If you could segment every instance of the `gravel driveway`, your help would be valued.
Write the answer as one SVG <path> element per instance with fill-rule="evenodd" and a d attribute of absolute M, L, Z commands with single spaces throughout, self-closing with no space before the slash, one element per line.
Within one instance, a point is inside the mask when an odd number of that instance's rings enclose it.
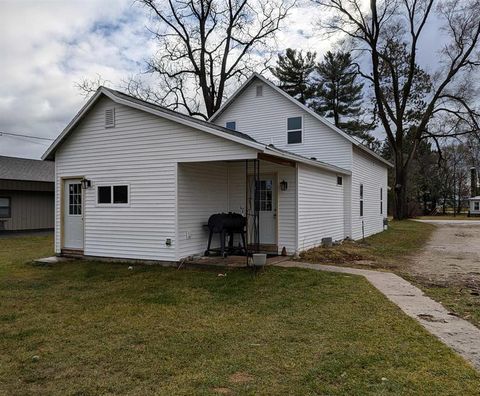
<path fill-rule="evenodd" d="M 414 257 L 409 268 L 411 273 L 428 281 L 435 284 L 467 284 L 470 286 L 480 287 L 480 222 L 474 221 L 468 221 L 458 222 L 453 221 L 423 221 L 435 224 L 436 228 L 431 239 L 420 253 Z"/>

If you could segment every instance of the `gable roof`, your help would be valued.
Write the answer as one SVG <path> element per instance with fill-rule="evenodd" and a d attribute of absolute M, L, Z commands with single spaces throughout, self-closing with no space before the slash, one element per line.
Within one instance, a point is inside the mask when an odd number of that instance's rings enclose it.
<path fill-rule="evenodd" d="M 23 158 L 4 156 L 0 156 L 0 179 L 9 180 L 31 181 L 50 182 L 54 182 L 55 176 L 55 163 Z"/>
<path fill-rule="evenodd" d="M 350 171 L 324 162 L 311 159 L 292 153 L 278 149 L 273 146 L 268 146 L 257 141 L 248 135 L 243 133 L 222 127 L 207 121 L 202 120 L 171 110 L 159 105 L 139 99 L 118 91 L 104 87 L 99 87 L 96 92 L 87 102 L 42 156 L 42 160 L 53 160 L 56 149 L 61 145 L 75 127 L 99 99 L 104 95 L 116 103 L 137 109 L 163 118 L 168 119 L 204 132 L 209 133 L 246 146 L 270 155 L 291 160 L 334 172 L 349 175 Z"/>
<path fill-rule="evenodd" d="M 253 73 L 242 85 L 238 90 L 233 93 L 215 113 L 210 117 L 209 121 L 214 122 L 235 100 L 256 78 L 267 85 L 286 98 L 291 102 L 298 106 L 329 128 L 342 136 L 355 146 L 364 151 L 389 167 L 394 167 L 391 163 L 364 145 L 358 140 L 344 132 L 326 119 L 315 112 L 310 108 L 297 100 L 284 91 L 269 80 L 257 73 Z"/>

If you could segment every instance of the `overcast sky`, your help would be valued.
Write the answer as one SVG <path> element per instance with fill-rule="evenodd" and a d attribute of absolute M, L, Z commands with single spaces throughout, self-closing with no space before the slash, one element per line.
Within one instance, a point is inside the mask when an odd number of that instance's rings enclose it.
<path fill-rule="evenodd" d="M 92 79 L 99 75 L 108 80 L 113 87 L 118 87 L 125 78 L 145 70 L 145 62 L 154 52 L 154 43 L 149 36 L 146 27 L 148 20 L 144 10 L 133 0 L 30 0 L 0 0 L 0 132 L 31 135 L 48 138 L 55 138 L 72 118 L 86 100 L 75 85 L 86 77 Z M 306 6 L 292 11 L 283 31 L 278 36 L 278 49 L 283 50 L 289 47 L 312 50 L 321 54 L 332 45 L 327 40 L 315 34 L 314 21 L 314 12 Z M 3 134 L 0 138 L 0 155 L 7 155 L 31 158 L 40 158 L 49 142 L 7 137 Z"/>

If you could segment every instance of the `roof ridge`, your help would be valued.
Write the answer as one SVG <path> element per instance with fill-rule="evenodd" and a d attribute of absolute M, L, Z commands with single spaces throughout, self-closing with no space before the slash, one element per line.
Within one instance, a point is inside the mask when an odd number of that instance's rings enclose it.
<path fill-rule="evenodd" d="M 388 161 L 358 140 L 337 127 L 324 117 L 321 116 L 312 109 L 299 101 L 284 91 L 273 82 L 259 73 L 254 71 L 245 81 L 224 103 L 208 120 L 214 122 L 235 100 L 252 82 L 256 78 L 258 79 L 272 88 L 277 92 L 318 120 L 333 131 L 337 133 L 355 146 L 361 149 L 373 157 L 391 167 L 394 166 Z"/>

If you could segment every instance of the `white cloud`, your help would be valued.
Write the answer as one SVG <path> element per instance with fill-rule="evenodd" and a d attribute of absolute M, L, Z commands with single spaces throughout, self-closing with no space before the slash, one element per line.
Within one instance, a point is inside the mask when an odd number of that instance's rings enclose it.
<path fill-rule="evenodd" d="M 154 53 L 154 41 L 150 40 L 145 26 L 148 22 L 144 10 L 133 0 L 84 0 L 80 1 L 62 0 L 0 0 L 0 131 L 53 138 L 57 136 L 83 104 L 85 100 L 74 84 L 85 78 L 95 79 L 98 74 L 115 86 L 121 85 L 122 80 L 143 70 L 145 66 L 143 62 Z M 289 47 L 317 52 L 319 60 L 334 42 L 322 35 L 315 23 L 320 14 L 318 8 L 306 0 L 301 6 L 292 10 L 277 38 L 278 51 L 283 51 Z M 43 143 L 0 136 L 0 155 L 12 155 L 39 158 L 47 146 Z M 428 55 L 421 54 L 420 60 L 426 63 L 435 57 L 431 42 L 436 42 L 438 50 L 438 30 L 433 27 L 428 29 L 425 39 L 421 44 L 430 50 Z"/>
<path fill-rule="evenodd" d="M 151 54 L 145 29 L 143 11 L 130 0 L 88 1 L 79 2 L 67 1 L 16 1 L 0 1 L 0 72 L 3 80 L 0 86 L 0 131 L 55 138 L 83 104 L 85 100 L 74 84 L 85 78 L 94 78 L 99 73 L 117 86 L 125 77 L 142 69 L 141 61 Z M 45 142 L 0 136 L 0 155 L 14 155 L 37 158 L 45 151 Z"/>

